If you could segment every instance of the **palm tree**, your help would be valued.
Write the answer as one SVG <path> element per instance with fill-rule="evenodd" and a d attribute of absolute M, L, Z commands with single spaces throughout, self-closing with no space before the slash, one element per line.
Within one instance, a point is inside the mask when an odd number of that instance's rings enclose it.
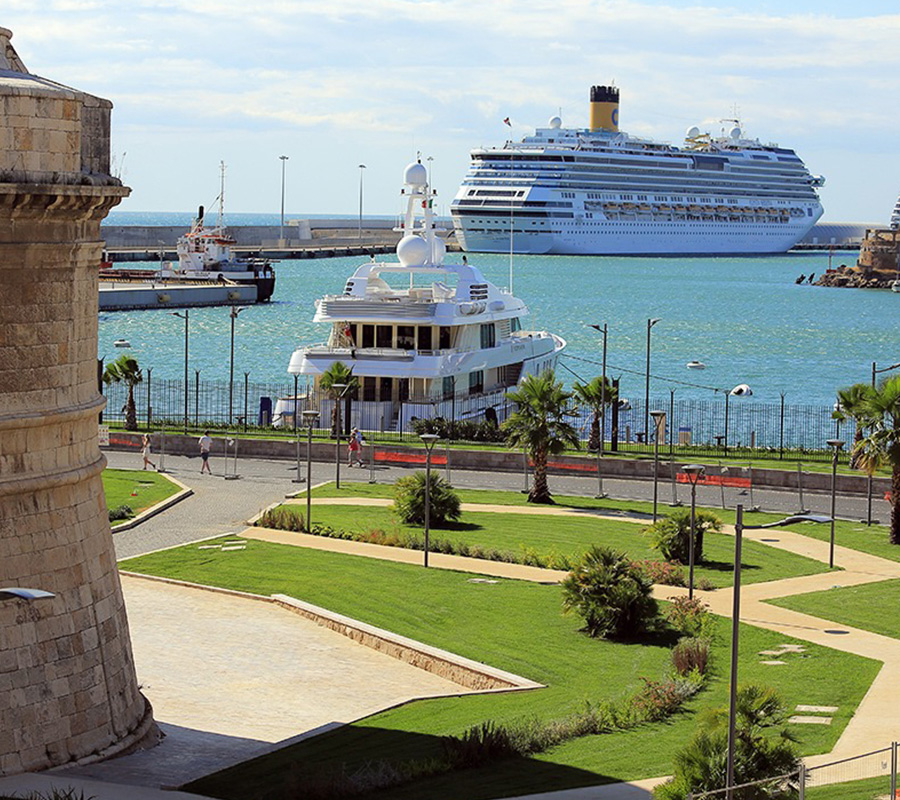
<path fill-rule="evenodd" d="M 506 394 L 507 398 L 517 405 L 517 409 L 503 424 L 509 447 L 524 447 L 534 464 L 534 478 L 527 502 L 548 504 L 553 502 L 547 483 L 547 463 L 549 455 L 562 453 L 568 444 L 578 448 L 578 436 L 573 426 L 565 420 L 574 414 L 567 410 L 567 402 L 573 395 L 565 391 L 552 370 L 547 370 L 538 375 L 530 374 L 524 378 L 517 389 Z"/>
<path fill-rule="evenodd" d="M 142 373 L 137 361 L 132 355 L 124 354 L 106 366 L 102 378 L 103 382 L 107 385 L 124 382 L 128 389 L 127 401 L 124 408 L 126 416 L 125 429 L 135 431 L 138 429 L 136 407 L 134 397 L 134 387 L 142 382 Z"/>
<path fill-rule="evenodd" d="M 859 466 L 872 476 L 879 467 L 891 466 L 891 519 L 890 540 L 891 544 L 900 544 L 900 376 L 893 376 L 882 382 L 877 388 L 866 384 L 857 384 L 844 391 L 855 393 L 858 398 L 853 408 L 857 423 L 868 432 L 853 446 L 853 454 Z"/>
<path fill-rule="evenodd" d="M 864 401 L 868 391 L 871 387 L 867 384 L 861 383 L 839 390 L 837 394 L 838 403 L 831 417 L 841 423 L 851 420 L 855 423 L 854 443 L 849 465 L 851 469 L 859 469 L 859 458 L 856 452 L 856 448 L 864 436 L 863 431 L 864 423 L 862 419 L 865 413 L 865 406 Z"/>
<path fill-rule="evenodd" d="M 350 397 L 358 390 L 359 384 L 358 379 L 353 375 L 353 367 L 347 367 L 343 362 L 337 361 L 330 365 L 322 374 L 319 381 L 319 385 L 334 401 L 334 406 L 332 412 L 332 436 L 338 436 L 338 403 L 342 392 L 346 400 L 346 411 L 345 418 L 348 425 L 350 421 Z M 335 385 L 347 386 L 347 389 L 333 389 Z"/>
<path fill-rule="evenodd" d="M 607 377 L 604 391 L 604 377 L 596 377 L 586 383 L 574 382 L 573 387 L 574 395 L 581 404 L 590 407 L 593 413 L 588 446 L 588 451 L 595 452 L 600 450 L 600 424 L 605 398 L 605 405 L 610 406 L 617 401 L 617 391 Z"/>

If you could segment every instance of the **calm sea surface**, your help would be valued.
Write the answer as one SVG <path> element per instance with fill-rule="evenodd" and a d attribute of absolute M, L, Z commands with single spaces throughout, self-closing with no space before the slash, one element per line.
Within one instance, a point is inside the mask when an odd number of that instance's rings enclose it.
<path fill-rule="evenodd" d="M 869 379 L 872 360 L 883 366 L 900 361 L 900 335 L 896 322 L 900 296 L 889 291 L 830 289 L 794 284 L 797 275 L 824 272 L 828 265 L 827 252 L 744 258 L 652 258 L 516 256 L 513 289 L 532 309 L 528 327 L 553 331 L 569 341 L 559 372 L 567 382 L 600 374 L 602 336 L 588 326 L 593 323 L 609 325 L 608 374 L 621 377 L 623 397 L 643 398 L 647 318 L 661 318 L 652 331 L 651 397 L 668 398 L 673 387 L 677 398 L 715 399 L 711 388 L 730 389 L 741 382 L 751 385 L 754 395 L 750 402 L 778 402 L 782 391 L 788 404 L 832 404 L 836 388 Z M 241 314 L 236 325 L 235 375 L 250 371 L 250 381 L 289 381 L 286 368 L 294 347 L 325 340 L 328 326 L 313 325 L 314 300 L 326 293 L 341 293 L 345 280 L 362 260 L 354 258 L 283 261 L 277 265 L 277 287 L 272 303 L 254 306 Z M 154 378 L 180 378 L 183 373 L 184 323 L 168 311 L 105 312 L 100 318 L 99 355 L 109 360 L 124 352 L 113 345 L 115 339 L 126 338 L 142 366 L 153 368 Z M 190 311 L 190 371 L 201 370 L 201 380 L 228 380 L 230 323 L 228 308 L 209 308 Z M 492 282 L 505 287 L 509 281 L 509 256 L 472 254 L 468 258 Z M 856 253 L 835 253 L 834 265 L 854 262 Z M 685 363 L 696 359 L 705 363 L 706 370 L 688 370 Z"/>

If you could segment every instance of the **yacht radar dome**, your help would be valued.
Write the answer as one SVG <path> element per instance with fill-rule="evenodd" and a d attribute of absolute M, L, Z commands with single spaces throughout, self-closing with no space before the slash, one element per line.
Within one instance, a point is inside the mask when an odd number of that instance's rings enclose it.
<path fill-rule="evenodd" d="M 548 124 L 550 128 L 555 130 L 561 128 L 562 122 L 561 118 L 558 116 L 552 116 L 549 121 Z"/>
<path fill-rule="evenodd" d="M 427 241 L 419 235 L 412 234 L 403 237 L 397 244 L 396 251 L 398 259 L 402 266 L 407 267 L 417 267 L 425 265 L 428 260 L 430 247 Z"/>
<path fill-rule="evenodd" d="M 404 182 L 407 186 L 416 187 L 424 187 L 427 183 L 427 169 L 419 162 L 409 164 L 404 171 Z"/>
<path fill-rule="evenodd" d="M 697 138 L 700 134 L 700 128 L 696 126 L 692 126 L 686 130 L 686 138 Z"/>
<path fill-rule="evenodd" d="M 735 127 L 731 129 L 730 134 L 731 139 L 736 141 L 740 139 L 742 135 L 741 127 Z"/>

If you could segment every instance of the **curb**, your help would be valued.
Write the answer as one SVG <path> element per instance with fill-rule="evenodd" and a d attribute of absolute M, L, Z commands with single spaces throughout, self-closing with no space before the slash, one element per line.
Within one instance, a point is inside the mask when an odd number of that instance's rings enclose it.
<path fill-rule="evenodd" d="M 170 508 L 190 496 L 194 493 L 192 489 L 166 473 L 156 473 L 161 474 L 163 478 L 180 487 L 180 491 L 145 510 L 133 518 L 119 525 L 111 526 L 111 530 L 114 536 L 117 532 L 133 529 L 145 521 Z"/>

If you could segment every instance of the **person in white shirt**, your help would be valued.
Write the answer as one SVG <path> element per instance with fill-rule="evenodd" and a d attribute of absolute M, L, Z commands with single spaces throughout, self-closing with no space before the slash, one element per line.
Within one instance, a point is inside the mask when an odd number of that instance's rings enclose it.
<path fill-rule="evenodd" d="M 208 460 L 213 441 L 209 434 L 208 429 L 198 441 L 202 463 L 200 473 L 206 472 L 211 474 L 211 470 Z"/>

